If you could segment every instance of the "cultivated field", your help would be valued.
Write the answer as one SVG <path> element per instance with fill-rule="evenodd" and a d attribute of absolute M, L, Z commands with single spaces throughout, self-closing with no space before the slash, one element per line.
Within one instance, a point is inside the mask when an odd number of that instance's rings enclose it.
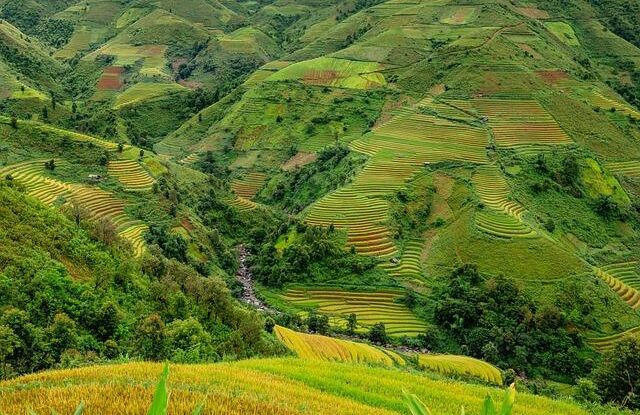
<path fill-rule="evenodd" d="M 291 288 L 282 295 L 283 299 L 297 306 L 307 308 L 316 308 L 318 312 L 343 319 L 350 314 L 356 314 L 359 331 L 365 331 L 372 325 L 379 322 L 384 323 L 388 334 L 394 336 L 415 336 L 423 333 L 426 329 L 426 324 L 415 316 L 401 301 L 404 294 L 402 291 L 384 291 L 352 292 L 329 288 Z"/>
<path fill-rule="evenodd" d="M 367 344 L 344 340 L 318 335 L 309 334 L 297 332 L 277 325 L 274 329 L 276 336 L 284 345 L 299 357 L 306 360 L 313 360 L 334 361 L 350 363 L 359 363 L 378 364 L 387 366 L 400 365 L 404 365 L 405 361 L 401 356 L 394 352 L 375 347 Z"/>
<path fill-rule="evenodd" d="M 396 369 L 292 358 L 282 359 L 262 359 L 206 365 L 171 365 L 168 387 L 171 391 L 170 412 L 177 415 L 188 415 L 202 400 L 206 403 L 203 414 L 246 415 L 300 415 L 309 413 L 323 415 L 348 415 L 359 414 L 376 415 L 409 414 L 403 399 L 403 390 L 416 394 L 438 415 L 459 415 L 461 406 L 468 408 L 480 408 L 487 393 L 499 402 L 503 394 L 502 389 L 433 378 L 427 374 L 411 373 Z M 87 367 L 78 369 L 40 373 L 0 383 L 0 410 L 7 415 L 24 415 L 28 408 L 38 413 L 50 413 L 51 408 L 62 414 L 71 414 L 80 401 L 85 401 L 87 414 L 137 414 L 146 412 L 156 383 L 162 371 L 162 363 L 132 363 L 120 365 Z M 588 415 L 586 411 L 572 403 L 552 400 L 519 392 L 514 415 Z"/>
<path fill-rule="evenodd" d="M 617 344 L 623 340 L 633 337 L 640 337 L 640 327 L 636 327 L 629 330 L 609 336 L 603 337 L 595 337 L 587 339 L 588 343 L 601 352 L 608 352 L 613 350 Z"/>
<path fill-rule="evenodd" d="M 605 282 L 631 307 L 635 309 L 640 308 L 640 276 L 636 271 L 637 262 L 627 262 L 629 263 L 616 264 L 600 267 L 594 267 L 595 274 Z"/>
<path fill-rule="evenodd" d="M 474 105 L 481 114 L 488 118 L 488 122 L 493 131 L 496 143 L 499 147 L 514 147 L 532 145 L 557 145 L 570 144 L 572 141 L 553 118 L 537 101 L 529 100 L 514 100 L 478 99 L 474 101 Z"/>
<path fill-rule="evenodd" d="M 131 218 L 124 210 L 126 203 L 107 192 L 96 187 L 73 183 L 73 184 L 50 178 L 45 175 L 44 160 L 35 160 L 6 167 L 0 170 L 0 175 L 10 175 L 19 183 L 25 186 L 28 194 L 38 199 L 49 206 L 71 204 L 76 205 L 86 212 L 89 219 L 97 221 L 107 221 L 121 237 L 130 242 L 136 256 L 141 255 L 144 250 L 144 234 L 148 227 L 141 221 Z M 65 161 L 55 161 L 59 167 L 65 166 Z"/>
<path fill-rule="evenodd" d="M 108 173 L 115 178 L 122 184 L 124 189 L 128 191 L 150 191 L 155 180 L 137 161 L 131 160 L 116 160 L 108 162 Z"/>
<path fill-rule="evenodd" d="M 499 385 L 503 385 L 502 375 L 499 369 L 492 365 L 486 362 L 466 356 L 452 355 L 420 354 L 418 357 L 418 364 L 423 368 L 445 374 L 457 374 L 470 376 L 482 379 L 487 382 Z"/>
<path fill-rule="evenodd" d="M 258 172 L 252 172 L 245 174 L 240 178 L 236 179 L 231 182 L 231 187 L 235 194 L 242 198 L 250 200 L 256 195 L 263 186 L 267 178 L 266 174 Z"/>
<path fill-rule="evenodd" d="M 366 89 L 382 86 L 386 84 L 385 78 L 379 71 L 383 69 L 379 63 L 375 62 L 365 62 L 323 57 L 293 64 L 282 69 L 270 76 L 265 80 L 270 81 L 298 80 L 311 85 L 324 85 L 343 88 Z"/>

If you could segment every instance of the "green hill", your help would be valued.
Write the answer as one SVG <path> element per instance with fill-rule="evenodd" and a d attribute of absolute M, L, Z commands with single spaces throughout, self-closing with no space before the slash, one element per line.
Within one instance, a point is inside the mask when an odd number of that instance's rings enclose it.
<path fill-rule="evenodd" d="M 609 400 L 639 409 L 632 397 L 640 380 L 603 378 L 610 365 L 633 366 L 629 352 L 616 364 L 608 353 L 636 338 L 640 328 L 640 55 L 635 4 L 626 0 L 477 0 L 472 2 L 404 0 L 134 1 L 0 0 L 0 192 L 9 205 L 3 212 L 0 275 L 11 295 L 0 296 L 0 328 L 16 338 L 0 356 L 0 378 L 112 359 L 118 356 L 194 363 L 286 353 L 270 329 L 276 325 L 324 348 L 311 354 L 332 357 L 359 341 L 375 343 L 353 349 L 413 351 L 407 366 L 447 369 L 486 364 L 540 394 L 567 393 L 586 401 Z M 389 402 L 346 389 L 344 409 L 368 404 L 380 411 L 401 411 L 397 390 Z M 29 280 L 41 277 L 48 296 L 32 301 Z M 339 394 L 315 378 L 308 386 Z M 68 344 L 61 341 L 59 330 L 70 332 Z M 103 334 L 100 322 L 106 318 L 110 331 Z M 230 371 L 251 363 L 229 363 Z M 110 316 L 99 314 L 109 303 Z"/>

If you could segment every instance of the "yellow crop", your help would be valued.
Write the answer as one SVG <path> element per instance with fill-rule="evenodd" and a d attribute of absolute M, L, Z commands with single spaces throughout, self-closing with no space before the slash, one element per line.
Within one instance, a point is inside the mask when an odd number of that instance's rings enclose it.
<path fill-rule="evenodd" d="M 404 359 L 395 352 L 383 350 L 367 344 L 337 339 L 319 335 L 314 335 L 297 332 L 277 325 L 274 330 L 276 335 L 281 342 L 300 357 L 304 359 L 315 360 L 334 361 L 358 363 L 370 363 L 381 364 L 391 366 L 395 363 L 405 365 Z"/>
<path fill-rule="evenodd" d="M 421 367 L 444 374 L 458 374 L 476 377 L 495 384 L 502 385 L 503 382 L 500 370 L 487 362 L 466 356 L 450 355 L 430 355 L 422 354 L 418 356 L 418 362 Z"/>
<path fill-rule="evenodd" d="M 174 415 L 189 415 L 200 402 L 206 401 L 204 415 L 286 415 L 319 414 L 342 415 L 362 414 L 375 415 L 408 414 L 403 398 L 403 390 L 416 395 L 435 413 L 442 415 L 459 415 L 460 406 L 467 408 L 479 408 L 487 394 L 498 400 L 504 395 L 502 389 L 447 380 L 435 379 L 428 374 L 403 371 L 391 368 L 287 358 L 262 359 L 206 365 L 171 365 L 169 384 L 171 395 L 169 414 Z M 52 409 L 61 414 L 71 414 L 81 400 L 86 402 L 85 415 L 134 415 L 146 414 L 163 364 L 143 363 L 132 363 L 123 365 L 99 366 L 63 371 L 54 371 L 31 375 L 0 383 L 0 412 L 4 415 L 25 415 L 30 408 L 40 415 L 50 414 Z M 517 398 L 515 415 L 587 415 L 586 411 L 571 403 L 520 393 Z"/>

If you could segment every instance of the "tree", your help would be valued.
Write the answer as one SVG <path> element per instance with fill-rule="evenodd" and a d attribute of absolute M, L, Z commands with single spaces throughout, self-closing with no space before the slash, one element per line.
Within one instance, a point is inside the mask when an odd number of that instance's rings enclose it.
<path fill-rule="evenodd" d="M 72 112 L 74 115 L 77 111 L 77 103 L 74 101 L 72 104 Z"/>
<path fill-rule="evenodd" d="M 158 314 L 151 314 L 140 323 L 136 330 L 136 347 L 138 351 L 143 358 L 157 361 L 165 358 L 166 344 L 166 336 L 164 323 Z"/>
<path fill-rule="evenodd" d="M 52 348 L 56 356 L 60 356 L 65 351 L 76 347 L 78 342 L 77 323 L 65 313 L 59 313 L 54 316 L 54 321 L 48 330 L 51 341 Z"/>
<path fill-rule="evenodd" d="M 388 337 L 386 333 L 386 328 L 384 323 L 380 322 L 373 325 L 370 330 L 368 336 L 370 341 L 374 343 L 380 344 L 384 344 L 388 342 Z"/>
<path fill-rule="evenodd" d="M 52 159 L 46 162 L 45 163 L 45 167 L 46 169 L 51 171 L 55 170 L 56 166 L 55 161 L 56 160 Z"/>
<path fill-rule="evenodd" d="M 605 354 L 603 361 L 593 372 L 592 377 L 599 394 L 604 401 L 614 403 L 625 406 L 631 409 L 640 409 L 640 338 L 630 338 L 624 340 L 617 344 L 613 351 Z"/>
<path fill-rule="evenodd" d="M 142 159 L 144 157 L 145 153 L 146 152 L 142 149 L 140 149 L 139 154 L 139 158 Z"/>
<path fill-rule="evenodd" d="M 309 332 L 321 334 L 323 335 L 328 333 L 329 328 L 329 320 L 326 315 L 318 314 L 315 310 L 311 310 L 308 315 L 307 324 Z"/>
<path fill-rule="evenodd" d="M 48 120 L 49 116 L 48 109 L 45 105 L 45 107 L 43 107 L 42 112 L 43 119 Z"/>
<path fill-rule="evenodd" d="M 12 116 L 10 122 L 11 127 L 14 129 L 18 129 L 18 121 L 16 117 L 14 116 Z"/>
<path fill-rule="evenodd" d="M 118 143 L 118 147 L 117 150 L 120 154 L 121 152 L 122 154 L 124 147 L 123 143 Z"/>
<path fill-rule="evenodd" d="M 11 366 L 8 361 L 9 358 L 17 347 L 20 345 L 20 340 L 11 328 L 0 324 L 0 379 L 8 378 L 11 374 Z"/>
<path fill-rule="evenodd" d="M 347 329 L 348 333 L 352 335 L 354 334 L 357 327 L 357 315 L 354 313 L 352 313 L 347 316 Z"/>

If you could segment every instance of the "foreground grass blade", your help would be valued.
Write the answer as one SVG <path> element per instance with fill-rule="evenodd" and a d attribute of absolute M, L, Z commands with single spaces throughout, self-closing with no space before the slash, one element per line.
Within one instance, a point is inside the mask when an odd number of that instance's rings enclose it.
<path fill-rule="evenodd" d="M 202 412 L 204 408 L 204 402 L 202 402 L 195 408 L 192 414 L 193 415 L 201 415 Z"/>
<path fill-rule="evenodd" d="M 493 401 L 490 396 L 487 395 L 484 401 L 482 410 L 481 415 L 497 415 L 496 409 L 494 404 Z"/>
<path fill-rule="evenodd" d="M 515 388 L 515 383 L 512 383 L 508 389 L 506 390 L 505 395 L 500 413 L 500 415 L 509 415 L 512 413 L 515 402 L 516 389 Z"/>
<path fill-rule="evenodd" d="M 85 407 L 85 403 L 83 402 L 81 402 L 76 409 L 74 413 L 74 415 L 82 415 L 84 411 Z"/>
<path fill-rule="evenodd" d="M 165 415 L 167 414 L 169 398 L 169 392 L 167 386 L 168 377 L 169 373 L 169 367 L 167 362 L 165 365 L 162 374 L 158 383 L 156 389 L 153 399 L 152 404 L 149 410 L 148 415 Z"/>
<path fill-rule="evenodd" d="M 411 394 L 404 392 L 406 402 L 412 414 L 413 415 L 432 415 L 428 408 L 424 405 L 416 395 Z"/>

